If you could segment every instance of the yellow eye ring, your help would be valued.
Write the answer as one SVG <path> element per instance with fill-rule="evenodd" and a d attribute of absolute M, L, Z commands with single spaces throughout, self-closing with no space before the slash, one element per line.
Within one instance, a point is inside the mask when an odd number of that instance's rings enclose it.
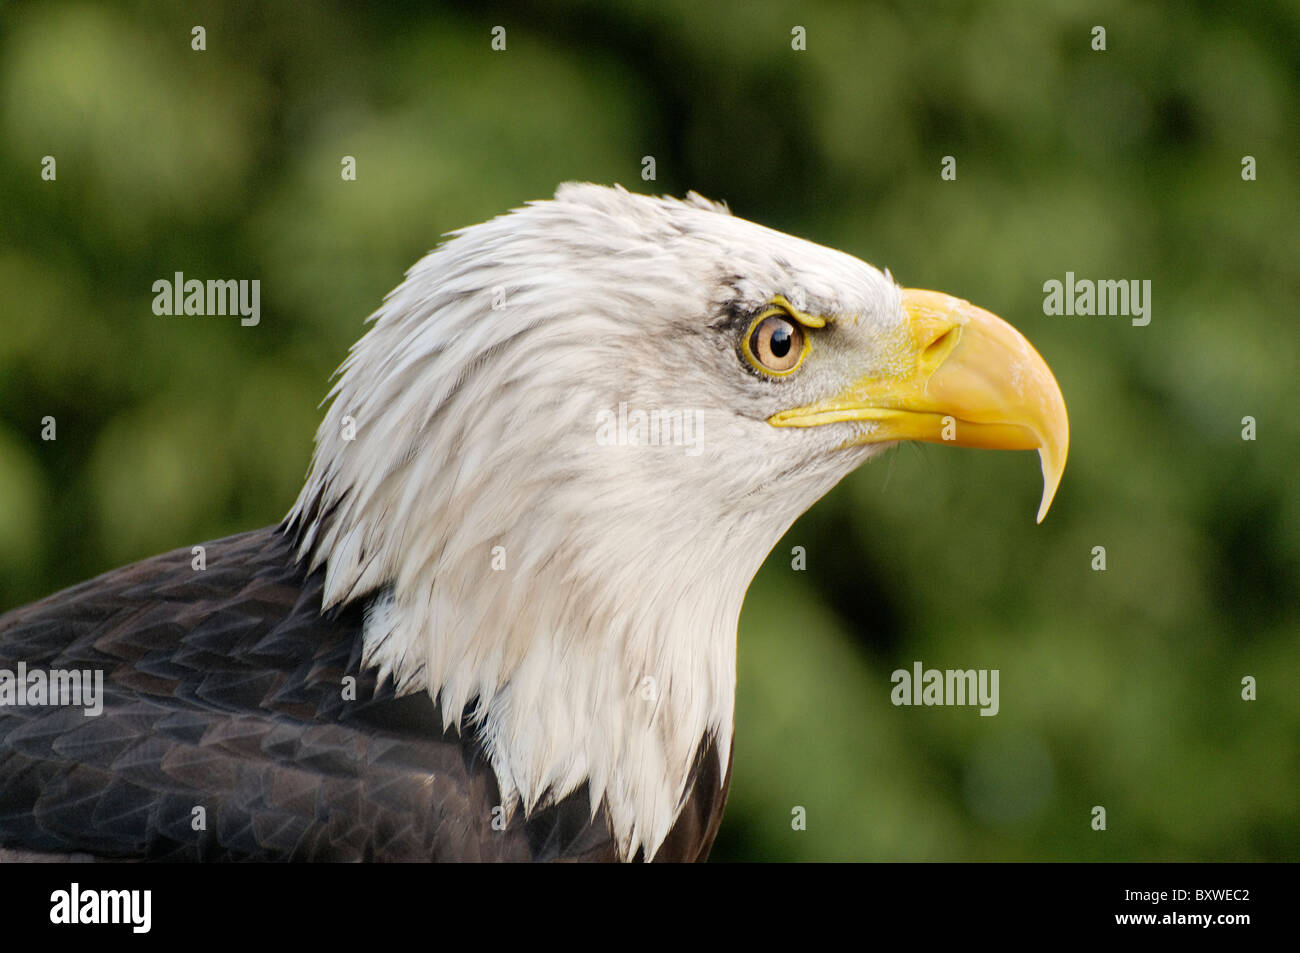
<path fill-rule="evenodd" d="M 770 308 L 757 315 L 749 326 L 742 341 L 742 351 L 747 361 L 759 372 L 770 377 L 786 377 L 796 372 L 811 349 L 811 341 L 801 324 L 782 308 Z"/>

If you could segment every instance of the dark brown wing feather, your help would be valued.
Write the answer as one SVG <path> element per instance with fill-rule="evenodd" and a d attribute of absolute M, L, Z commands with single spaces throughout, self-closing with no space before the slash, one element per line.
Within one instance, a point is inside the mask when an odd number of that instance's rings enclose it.
<path fill-rule="evenodd" d="M 103 670 L 104 714 L 92 718 L 76 707 L 0 706 L 0 847 L 29 851 L 90 854 L 103 859 L 196 860 L 370 860 L 383 861 L 612 860 L 617 855 L 602 811 L 592 823 L 585 789 L 501 831 L 493 826 L 499 791 L 470 725 L 445 732 L 426 693 L 399 698 L 360 666 L 362 611 L 356 604 L 337 613 L 320 614 L 322 572 L 307 576 L 294 562 L 289 537 L 273 526 L 206 544 L 206 570 L 191 569 L 191 550 L 183 549 L 119 569 L 0 617 L 0 668 Z M 730 777 L 720 778 L 712 742 L 701 744 L 691 797 L 656 860 L 703 860 L 716 834 Z M 344 676 L 355 677 L 355 701 L 344 698 Z M 206 829 L 195 830 L 196 808 L 203 808 Z"/>

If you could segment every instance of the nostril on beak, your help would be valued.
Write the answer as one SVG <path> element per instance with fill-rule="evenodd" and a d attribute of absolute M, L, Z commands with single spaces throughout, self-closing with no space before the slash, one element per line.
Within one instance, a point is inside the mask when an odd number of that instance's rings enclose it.
<path fill-rule="evenodd" d="M 924 350 L 922 356 L 923 360 L 928 361 L 936 360 L 946 355 L 949 349 L 955 345 L 959 327 L 954 326 L 939 334 Z"/>

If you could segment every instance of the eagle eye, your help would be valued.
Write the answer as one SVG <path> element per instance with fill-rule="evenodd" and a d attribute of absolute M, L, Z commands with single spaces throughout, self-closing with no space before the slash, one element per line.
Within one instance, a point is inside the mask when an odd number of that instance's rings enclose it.
<path fill-rule="evenodd" d="M 750 364 L 763 373 L 770 376 L 784 376 L 794 372 L 809 349 L 807 338 L 802 327 L 783 312 L 765 312 L 753 321 L 744 341 L 744 354 Z"/>

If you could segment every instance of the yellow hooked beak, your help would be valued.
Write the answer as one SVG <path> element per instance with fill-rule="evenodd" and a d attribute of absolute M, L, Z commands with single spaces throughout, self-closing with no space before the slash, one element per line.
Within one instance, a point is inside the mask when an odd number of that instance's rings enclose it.
<path fill-rule="evenodd" d="M 1053 499 L 1065 468 L 1069 439 L 1068 418 L 1060 388 L 1044 360 L 1018 331 L 1000 318 L 965 301 L 936 292 L 910 289 L 903 291 L 903 308 L 908 318 L 887 356 L 888 371 L 861 379 L 837 396 L 812 405 L 780 412 L 768 419 L 773 426 L 806 427 L 849 421 L 868 423 L 850 444 L 911 440 L 996 449 L 1038 449 L 1045 484 L 1037 518 L 1041 524 Z"/>

